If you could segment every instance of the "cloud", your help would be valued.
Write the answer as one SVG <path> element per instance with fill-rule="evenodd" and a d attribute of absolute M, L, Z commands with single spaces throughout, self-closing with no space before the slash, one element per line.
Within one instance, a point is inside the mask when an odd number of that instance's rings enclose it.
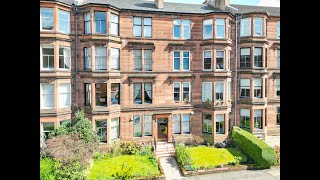
<path fill-rule="evenodd" d="M 267 6 L 276 7 L 280 7 L 280 0 L 260 0 L 260 2 L 256 5 L 261 6 Z"/>

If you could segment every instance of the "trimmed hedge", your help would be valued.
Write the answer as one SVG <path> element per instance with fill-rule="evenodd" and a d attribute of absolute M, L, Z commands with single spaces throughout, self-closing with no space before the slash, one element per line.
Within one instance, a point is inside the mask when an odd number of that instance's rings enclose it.
<path fill-rule="evenodd" d="M 275 165 L 277 160 L 277 156 L 275 152 L 272 147 L 271 147 L 263 141 L 256 137 L 252 134 L 238 127 L 234 126 L 232 130 L 232 138 L 235 142 L 236 144 L 242 151 L 253 159 L 258 167 L 263 168 L 271 168 L 269 167 Z"/>

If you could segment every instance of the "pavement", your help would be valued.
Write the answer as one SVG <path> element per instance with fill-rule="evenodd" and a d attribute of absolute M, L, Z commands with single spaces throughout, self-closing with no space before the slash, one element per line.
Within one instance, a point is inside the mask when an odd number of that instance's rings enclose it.
<path fill-rule="evenodd" d="M 280 136 L 266 136 L 265 141 L 266 143 L 272 147 L 277 146 L 275 145 L 280 146 Z"/>
<path fill-rule="evenodd" d="M 166 179 L 167 180 L 174 180 L 185 179 L 187 178 L 183 177 L 182 173 L 180 172 L 180 168 L 178 166 L 176 161 L 174 157 L 163 157 L 159 158 L 161 166 L 162 166 Z"/>
<path fill-rule="evenodd" d="M 192 176 L 186 178 L 189 180 L 280 180 L 280 167 L 272 167 L 271 169 L 259 170 L 244 170 L 228 172 L 220 173 L 208 174 L 204 175 Z"/>

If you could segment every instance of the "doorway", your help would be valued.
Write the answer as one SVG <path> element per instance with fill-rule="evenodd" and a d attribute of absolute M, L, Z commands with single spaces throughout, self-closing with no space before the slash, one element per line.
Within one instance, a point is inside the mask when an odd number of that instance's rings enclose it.
<path fill-rule="evenodd" d="M 167 140 L 168 136 L 168 118 L 159 118 L 158 120 L 157 118 L 158 126 L 158 140 L 163 141 Z"/>

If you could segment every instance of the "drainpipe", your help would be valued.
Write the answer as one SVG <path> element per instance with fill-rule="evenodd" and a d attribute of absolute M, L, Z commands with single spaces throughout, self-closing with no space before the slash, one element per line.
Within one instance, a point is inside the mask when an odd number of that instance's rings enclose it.
<path fill-rule="evenodd" d="M 75 0 L 73 4 L 72 5 L 72 9 L 75 16 L 75 70 L 76 76 L 75 74 L 76 86 L 76 110 L 78 110 L 78 9 L 77 4 L 78 6 L 78 1 Z"/>

